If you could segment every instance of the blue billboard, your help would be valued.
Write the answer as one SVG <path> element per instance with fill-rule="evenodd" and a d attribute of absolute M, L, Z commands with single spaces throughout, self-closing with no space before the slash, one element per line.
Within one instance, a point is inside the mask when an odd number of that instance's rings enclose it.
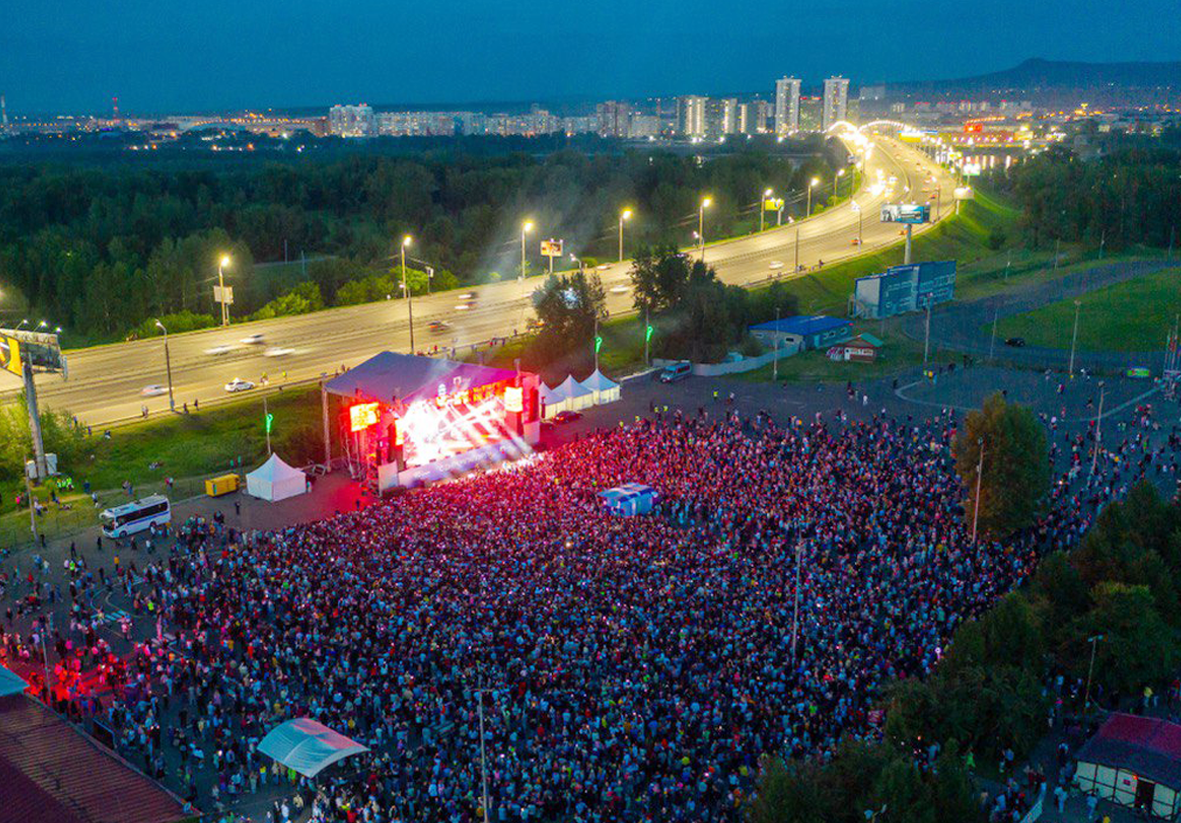
<path fill-rule="evenodd" d="M 920 309 L 953 299 L 956 275 L 956 261 L 932 261 L 891 267 L 884 272 L 857 279 L 855 286 L 853 312 L 855 316 L 877 319 Z"/>

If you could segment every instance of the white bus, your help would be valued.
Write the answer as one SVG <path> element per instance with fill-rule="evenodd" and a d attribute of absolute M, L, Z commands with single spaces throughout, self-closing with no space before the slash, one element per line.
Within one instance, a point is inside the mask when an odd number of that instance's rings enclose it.
<path fill-rule="evenodd" d="M 105 510 L 100 515 L 103 535 L 110 538 L 121 538 L 147 529 L 154 525 L 160 525 L 170 522 L 171 510 L 168 498 L 162 495 L 153 495 Z"/>

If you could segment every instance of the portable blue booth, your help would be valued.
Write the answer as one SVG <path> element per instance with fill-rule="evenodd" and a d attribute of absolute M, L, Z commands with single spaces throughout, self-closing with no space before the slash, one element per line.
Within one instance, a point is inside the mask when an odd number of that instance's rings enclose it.
<path fill-rule="evenodd" d="M 605 505 L 612 513 L 622 516 L 629 516 L 651 512 L 658 493 L 650 486 L 633 482 L 609 489 L 599 493 Z"/>

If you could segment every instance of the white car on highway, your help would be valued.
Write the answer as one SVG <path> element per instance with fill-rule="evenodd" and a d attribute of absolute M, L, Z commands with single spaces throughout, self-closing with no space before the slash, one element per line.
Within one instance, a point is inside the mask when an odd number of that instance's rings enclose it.
<path fill-rule="evenodd" d="M 224 386 L 225 391 L 231 393 L 235 393 L 252 389 L 256 386 L 253 382 L 236 377 Z"/>
<path fill-rule="evenodd" d="M 156 384 L 145 386 L 141 391 L 141 395 L 145 397 L 155 397 L 167 393 L 166 387 Z"/>
<path fill-rule="evenodd" d="M 266 357 L 282 357 L 292 354 L 294 349 L 276 346 L 270 346 L 262 353 Z"/>
<path fill-rule="evenodd" d="M 265 336 L 261 333 L 254 333 L 240 340 L 241 343 L 247 345 L 262 345 L 265 341 Z"/>
<path fill-rule="evenodd" d="M 215 356 L 219 356 L 228 353 L 234 349 L 235 347 L 229 344 L 219 344 L 205 350 L 205 354 Z"/>
<path fill-rule="evenodd" d="M 609 291 L 615 294 L 621 294 L 625 293 L 629 291 L 629 287 L 624 284 L 618 284 L 611 287 Z"/>
<path fill-rule="evenodd" d="M 784 268 L 784 263 L 780 261 L 770 261 L 769 268 L 773 270 L 778 270 Z"/>

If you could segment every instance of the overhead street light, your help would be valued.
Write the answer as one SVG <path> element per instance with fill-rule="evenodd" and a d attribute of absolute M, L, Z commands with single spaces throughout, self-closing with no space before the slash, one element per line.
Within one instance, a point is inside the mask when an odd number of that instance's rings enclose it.
<path fill-rule="evenodd" d="M 223 327 L 228 325 L 229 321 L 228 306 L 224 284 L 224 268 L 228 267 L 231 261 L 229 255 L 222 255 L 218 264 L 218 277 L 221 311 L 221 324 Z"/>
<path fill-rule="evenodd" d="M 413 240 L 410 235 L 405 235 L 402 240 L 400 248 L 401 260 L 402 288 L 407 302 L 409 326 L 410 355 L 415 353 L 413 324 L 412 299 L 411 292 L 408 286 L 406 276 L 406 248 L 412 244 Z"/>
<path fill-rule="evenodd" d="M 764 217 L 767 200 L 773 196 L 773 189 L 769 188 L 766 188 L 763 193 L 762 199 L 759 204 L 760 229 L 759 227 L 760 234 L 764 229 Z"/>
<path fill-rule="evenodd" d="M 175 405 L 173 391 L 173 387 L 168 340 L 168 333 L 166 328 L 159 319 L 155 319 L 155 326 L 163 332 L 164 338 L 164 348 L 166 360 L 166 368 L 168 387 L 170 410 L 175 411 Z"/>
<path fill-rule="evenodd" d="M 620 263 L 624 260 L 623 246 L 623 235 L 624 223 L 631 218 L 633 211 L 630 209 L 625 209 L 620 213 L 619 226 L 618 258 Z"/>
<path fill-rule="evenodd" d="M 806 217 L 811 217 L 811 201 L 812 189 L 819 185 L 820 181 L 818 177 L 813 177 L 810 181 L 807 192 L 807 204 Z"/>
<path fill-rule="evenodd" d="M 704 210 L 712 205 L 712 198 L 707 196 L 702 199 L 699 209 L 699 228 L 698 233 L 700 245 L 701 260 L 704 261 L 705 248 L 704 225 Z"/>

